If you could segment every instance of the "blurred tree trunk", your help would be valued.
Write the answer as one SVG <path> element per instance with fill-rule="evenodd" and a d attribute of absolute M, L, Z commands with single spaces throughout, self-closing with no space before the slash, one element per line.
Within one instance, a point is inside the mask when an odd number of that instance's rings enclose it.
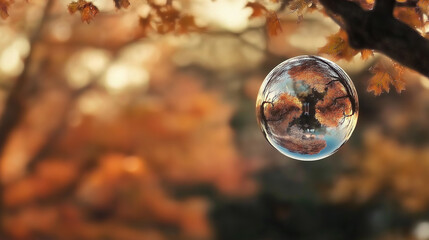
<path fill-rule="evenodd" d="M 48 18 L 49 12 L 53 4 L 53 0 L 47 0 L 46 4 L 45 4 L 41 18 L 38 24 L 30 38 L 30 50 L 28 55 L 24 62 L 24 68 L 22 72 L 18 77 L 5 102 L 4 110 L 0 119 L 0 156 L 2 156 L 10 136 L 13 131 L 20 122 L 21 121 L 26 109 L 26 96 L 28 93 L 28 84 L 31 80 L 30 73 L 30 68 L 33 58 L 35 45 L 41 37 L 42 31 Z M 4 187 L 2 182 L 0 179 L 0 238 L 4 237 L 3 221 L 4 205 L 3 201 L 4 199 L 3 193 Z"/>

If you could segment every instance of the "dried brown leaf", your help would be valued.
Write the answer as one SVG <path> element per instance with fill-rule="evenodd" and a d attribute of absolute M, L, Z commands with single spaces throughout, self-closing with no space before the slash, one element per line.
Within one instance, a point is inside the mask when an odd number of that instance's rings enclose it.
<path fill-rule="evenodd" d="M 422 12 L 427 15 L 429 15 L 429 0 L 421 0 L 419 1 L 418 1 L 417 5 Z"/>
<path fill-rule="evenodd" d="M 401 21 L 405 23 L 413 28 L 421 28 L 424 26 L 424 22 L 422 12 L 417 9 L 418 8 L 400 7 L 396 7 L 394 10 L 394 16 Z"/>
<path fill-rule="evenodd" d="M 368 49 L 365 49 L 360 51 L 361 55 L 361 59 L 363 60 L 366 60 L 374 55 L 372 50 Z"/>
<path fill-rule="evenodd" d="M 319 54 L 327 54 L 331 56 L 335 59 L 337 60 L 342 59 L 349 61 L 359 52 L 349 46 L 347 34 L 345 31 L 341 30 L 335 34 L 328 37 L 327 40 L 328 40 L 327 44 L 318 50 Z"/>
<path fill-rule="evenodd" d="M 275 12 L 271 12 L 267 15 L 266 20 L 266 25 L 268 33 L 270 36 L 274 36 L 278 34 L 278 33 L 282 31 L 281 25 L 276 13 Z"/>
<path fill-rule="evenodd" d="M 92 2 L 88 2 L 84 0 L 78 0 L 77 2 L 73 2 L 68 5 L 68 9 L 71 14 L 73 14 L 78 11 L 81 13 L 81 18 L 82 22 L 86 22 L 89 24 L 92 19 L 97 15 L 99 11 L 98 9 Z"/>
<path fill-rule="evenodd" d="M 268 12 L 268 11 L 265 6 L 257 2 L 248 2 L 245 7 L 248 7 L 252 9 L 252 13 L 249 17 L 250 19 L 266 15 Z"/>

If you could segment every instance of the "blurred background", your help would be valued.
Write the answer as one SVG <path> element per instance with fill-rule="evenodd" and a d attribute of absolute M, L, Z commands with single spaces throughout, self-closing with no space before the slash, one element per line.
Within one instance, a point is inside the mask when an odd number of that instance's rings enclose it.
<path fill-rule="evenodd" d="M 327 36 L 337 32 L 339 28 L 332 20 L 318 12 L 307 13 L 303 18 L 288 10 L 279 13 L 281 31 L 275 36 L 268 35 L 262 18 L 249 19 L 252 10 L 246 6 L 247 0 L 189 0 L 173 1 L 173 6 L 195 17 L 195 22 L 187 25 L 199 30 L 161 34 L 145 29 L 144 19 L 151 10 L 146 1 L 131 0 L 129 7 L 116 10 L 114 1 L 93 0 L 100 12 L 89 24 L 82 22 L 79 13 L 71 14 L 67 11 L 68 0 L 54 0 L 45 8 L 47 0 L 17 1 L 9 8 L 9 18 L 0 21 L 0 96 L 3 127 L 0 131 L 1 166 L 0 211 L 1 218 L 0 239 L 80 239 L 157 240 L 180 239 L 260 240 L 295 239 L 305 240 L 376 239 L 429 239 L 429 80 L 413 73 L 406 74 L 406 90 L 399 94 L 392 90 L 377 97 L 366 91 L 371 74 L 369 68 L 384 57 L 378 54 L 363 62 L 358 55 L 350 61 L 336 61 L 350 75 L 359 93 L 360 108 L 358 124 L 350 140 L 334 156 L 316 162 L 302 162 L 287 158 L 270 146 L 261 133 L 255 118 L 255 103 L 257 91 L 267 73 L 285 59 L 304 54 L 317 54 L 317 50 L 325 45 Z"/>

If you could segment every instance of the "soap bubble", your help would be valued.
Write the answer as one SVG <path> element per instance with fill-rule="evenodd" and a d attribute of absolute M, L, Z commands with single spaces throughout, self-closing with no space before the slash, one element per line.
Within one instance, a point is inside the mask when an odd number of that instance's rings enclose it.
<path fill-rule="evenodd" d="M 356 125 L 358 116 L 358 98 L 356 90 L 349 76 L 336 64 L 324 58 L 306 55 L 289 59 L 276 66 L 267 76 L 261 86 L 257 97 L 256 110 L 258 123 L 263 133 L 272 146 L 288 157 L 307 161 L 318 160 L 329 156 L 336 152 L 350 137 Z"/>

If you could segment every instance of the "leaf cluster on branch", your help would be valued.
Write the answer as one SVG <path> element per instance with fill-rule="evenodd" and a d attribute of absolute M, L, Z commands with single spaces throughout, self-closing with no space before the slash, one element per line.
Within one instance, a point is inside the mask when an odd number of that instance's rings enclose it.
<path fill-rule="evenodd" d="M 384 54 L 404 66 L 415 70 L 425 76 L 429 78 L 429 61 L 427 57 L 429 53 L 429 40 L 425 38 L 428 34 L 425 31 L 426 20 L 428 15 L 427 8 L 428 4 L 427 1 L 407 1 L 383 0 L 378 0 L 369 5 L 366 1 L 344 1 L 320 0 L 328 14 L 334 18 L 339 17 L 341 25 L 347 33 L 350 46 L 356 49 L 371 49 Z M 386 78 L 377 77 L 376 79 L 382 80 L 386 82 Z M 403 87 L 395 87 L 399 92 Z M 379 82 L 380 85 L 386 86 L 386 83 Z M 388 87 L 383 87 L 384 91 L 388 91 Z M 375 84 L 373 77 L 371 84 Z M 376 94 L 380 93 L 377 89 Z"/>
<path fill-rule="evenodd" d="M 194 31 L 201 31 L 203 28 L 197 25 L 193 16 L 189 14 L 184 13 L 176 8 L 169 2 L 164 5 L 160 5 L 150 1 L 148 3 L 151 9 L 149 13 L 146 17 L 140 17 L 140 24 L 145 34 L 147 34 L 154 31 L 159 34 L 174 33 L 178 34 L 182 34 Z"/>
<path fill-rule="evenodd" d="M 278 14 L 285 11 L 294 12 L 298 15 L 298 21 L 302 20 L 305 13 L 311 11 L 319 11 L 330 17 L 341 26 L 342 30 L 328 38 L 325 46 L 319 49 L 319 54 L 325 54 L 336 60 L 344 59 L 349 62 L 356 54 L 361 53 L 362 59 L 365 60 L 372 56 L 374 51 L 382 53 L 404 66 L 416 71 L 429 78 L 429 61 L 426 57 L 429 53 L 429 42 L 426 38 L 428 34 L 426 28 L 429 11 L 429 0 L 295 0 L 256 0 L 247 2 L 243 7 L 252 9 L 249 19 L 260 18 L 265 18 L 267 33 L 270 37 L 277 35 L 282 31 L 282 21 Z M 144 36 L 151 34 L 164 34 L 169 33 L 182 34 L 191 32 L 206 30 L 197 24 L 194 16 L 185 12 L 172 0 L 168 0 L 164 3 L 152 0 L 148 0 L 147 4 L 150 9 L 148 15 L 140 17 L 139 22 Z M 82 21 L 89 23 L 99 13 L 99 9 L 90 1 L 78 0 L 67 5 L 70 13 L 80 12 Z M 379 95 L 380 89 L 376 90 L 370 86 L 381 85 L 382 91 L 390 91 L 385 82 L 392 82 L 380 77 L 381 68 L 377 68 L 375 75 L 379 74 L 371 79 L 369 89 Z M 8 9 L 13 0 L 0 0 L 0 14 L 2 18 L 8 18 Z M 113 0 L 116 9 L 128 8 L 130 4 L 129 0 Z M 402 91 L 404 87 L 393 84 L 398 92 Z M 389 76 L 395 76 L 396 74 L 388 73 Z"/>

